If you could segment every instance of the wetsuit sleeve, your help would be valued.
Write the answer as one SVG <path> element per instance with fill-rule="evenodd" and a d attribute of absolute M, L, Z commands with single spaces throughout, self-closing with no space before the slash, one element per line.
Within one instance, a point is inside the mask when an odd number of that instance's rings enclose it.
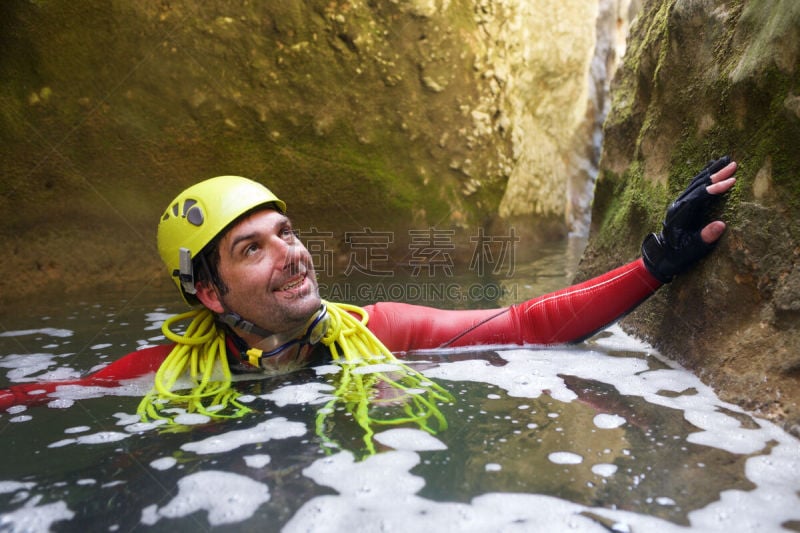
<path fill-rule="evenodd" d="M 657 290 L 661 283 L 648 272 L 640 258 L 633 262 L 587 281 L 507 308 L 484 310 L 443 310 L 420 306 L 396 303 L 379 303 L 366 307 L 369 314 L 368 326 L 392 352 L 396 352 L 479 345 L 520 345 L 525 344 L 544 345 L 577 342 L 591 335 L 627 313 Z"/>
<path fill-rule="evenodd" d="M 114 387 L 118 385 L 121 380 L 136 378 L 157 370 L 165 358 L 173 350 L 174 345 L 160 345 L 133 352 L 115 361 L 97 372 L 79 379 L 31 383 L 20 383 L 0 391 L 0 410 L 9 408 L 14 405 L 31 405 L 44 403 L 50 400 L 50 395 L 62 387 L 77 386 L 88 387 L 86 386 Z"/>

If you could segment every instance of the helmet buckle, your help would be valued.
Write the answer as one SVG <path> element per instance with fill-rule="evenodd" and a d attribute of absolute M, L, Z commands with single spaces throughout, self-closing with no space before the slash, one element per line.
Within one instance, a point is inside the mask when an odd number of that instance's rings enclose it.
<path fill-rule="evenodd" d="M 181 247 L 179 250 L 179 269 L 178 273 L 181 285 L 184 291 L 189 294 L 196 294 L 194 275 L 192 264 L 191 250 Z"/>

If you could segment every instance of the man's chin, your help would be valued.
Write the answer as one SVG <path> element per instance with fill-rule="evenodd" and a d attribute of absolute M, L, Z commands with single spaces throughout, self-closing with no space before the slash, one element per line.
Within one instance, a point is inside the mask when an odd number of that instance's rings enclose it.
<path fill-rule="evenodd" d="M 317 289 L 303 293 L 298 293 L 288 300 L 289 305 L 304 314 L 309 315 L 316 311 L 320 307 L 322 302 Z"/>

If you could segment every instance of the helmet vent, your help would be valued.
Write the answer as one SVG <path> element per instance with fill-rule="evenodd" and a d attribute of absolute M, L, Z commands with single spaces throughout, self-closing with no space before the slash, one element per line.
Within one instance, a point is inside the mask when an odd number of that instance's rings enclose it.
<path fill-rule="evenodd" d="M 183 206 L 183 214 L 190 223 L 195 226 L 201 226 L 204 221 L 204 215 L 201 206 L 197 205 L 197 200 L 187 199 Z"/>

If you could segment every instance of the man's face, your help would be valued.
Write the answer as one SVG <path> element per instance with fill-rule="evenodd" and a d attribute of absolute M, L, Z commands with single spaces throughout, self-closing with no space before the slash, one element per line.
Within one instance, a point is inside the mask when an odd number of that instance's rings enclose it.
<path fill-rule="evenodd" d="M 207 288 L 198 293 L 205 305 L 215 312 L 231 311 L 273 333 L 279 333 L 303 325 L 321 304 L 315 272 L 310 254 L 294 233 L 289 219 L 278 211 L 262 209 L 243 219 L 228 231 L 219 243 L 219 275 L 229 290 L 223 296 L 218 291 Z"/>

